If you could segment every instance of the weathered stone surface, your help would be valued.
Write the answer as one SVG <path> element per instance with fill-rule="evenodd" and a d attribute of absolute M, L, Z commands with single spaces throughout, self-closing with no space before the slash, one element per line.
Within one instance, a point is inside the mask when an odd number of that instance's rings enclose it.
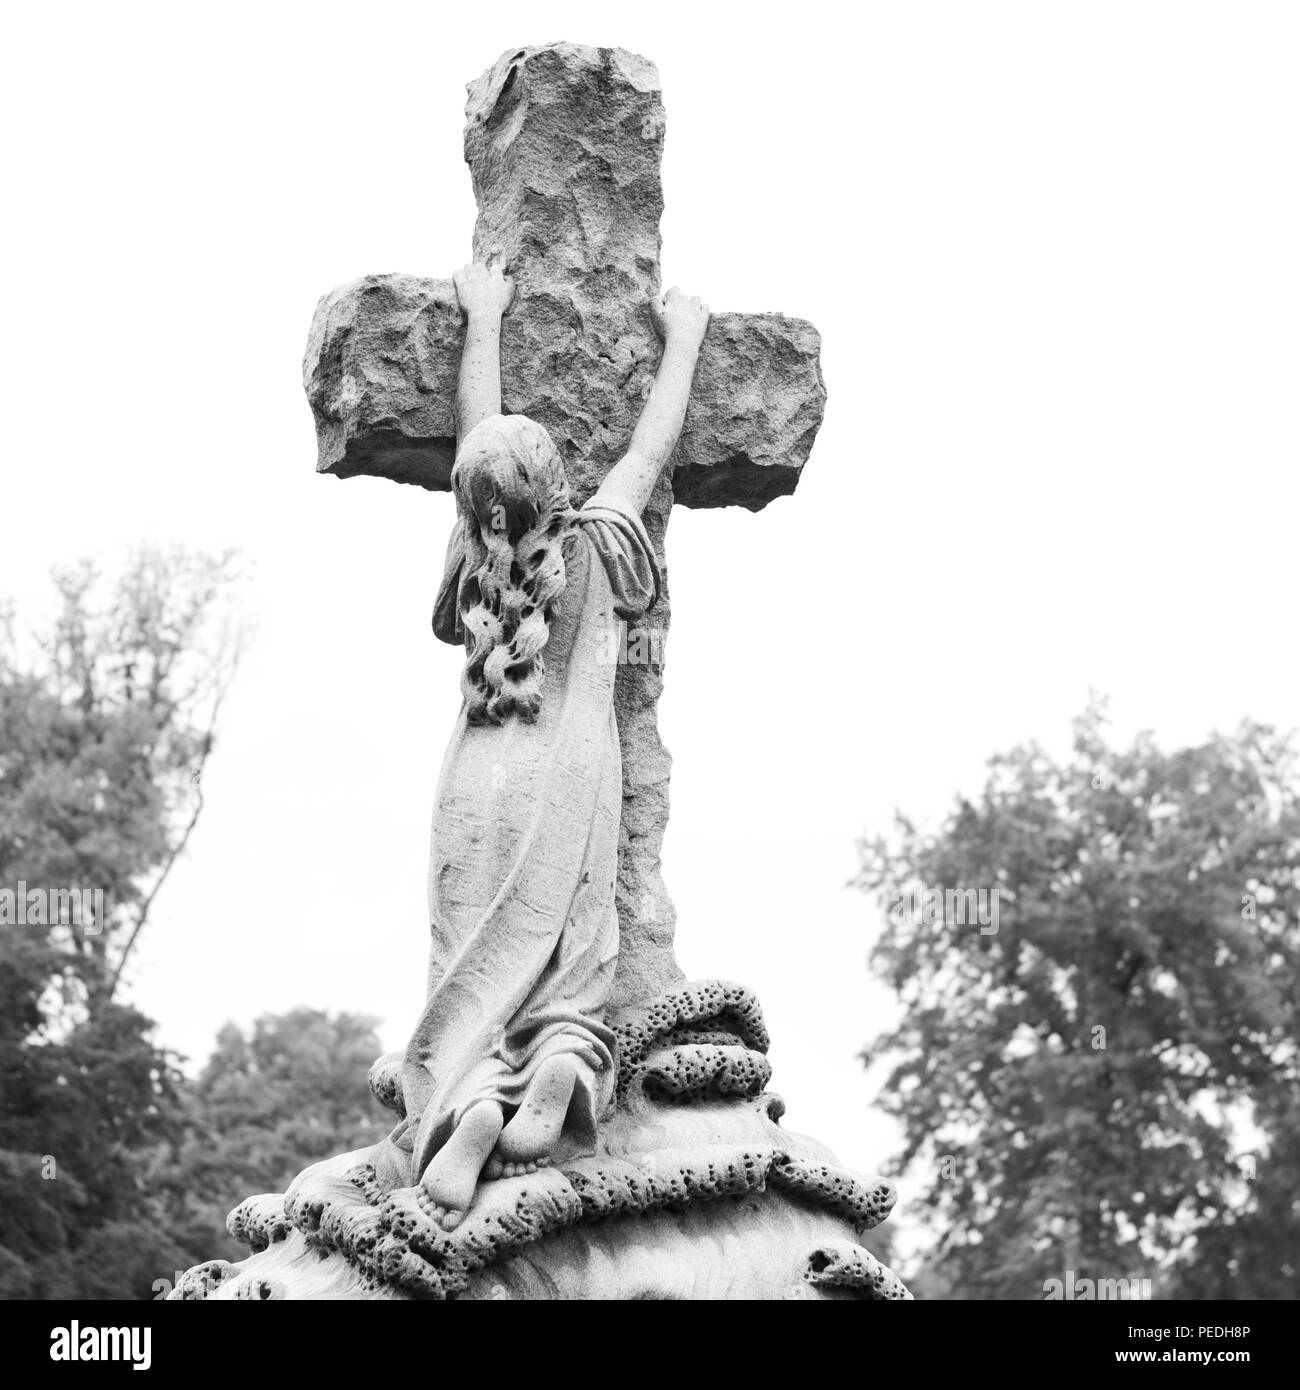
<path fill-rule="evenodd" d="M 753 993 L 727 982 L 703 982 L 648 1002 L 620 1019 L 620 1105 L 602 1126 L 597 1152 L 530 1174 L 486 1183 L 463 1224 L 447 1232 L 431 1217 L 431 1200 L 421 1187 L 393 1186 L 385 1180 L 381 1146 L 329 1159 L 304 1171 L 285 1194 L 251 1197 L 230 1214 L 229 1229 L 254 1252 L 236 1264 L 216 1260 L 190 1271 L 171 1296 L 176 1299 L 372 1298 L 376 1299 L 909 1298 L 906 1287 L 859 1244 L 857 1238 L 887 1218 L 897 1197 L 892 1182 L 843 1169 L 823 1146 L 781 1128 L 781 1099 L 743 1082 L 766 1073 L 766 1030 Z M 386 1105 L 403 1112 L 395 1053 L 372 1068 L 371 1086 Z M 733 1065 L 715 1066 L 720 1053 Z"/>
<path fill-rule="evenodd" d="M 504 409 L 543 424 L 559 448 L 576 501 L 586 500 L 625 450 L 654 376 L 661 349 L 647 306 L 660 287 L 661 160 L 666 122 L 654 64 L 622 50 L 563 43 L 511 50 L 469 87 L 465 147 L 479 209 L 474 235 L 475 258 L 502 258 L 518 286 L 515 301 L 504 321 L 501 348 Z M 453 400 L 463 332 L 450 281 L 386 274 L 364 278 L 323 297 L 311 329 L 303 376 L 317 424 L 320 470 L 340 476 L 373 475 L 434 489 L 447 488 L 455 442 Z M 717 313 L 705 337 L 682 439 L 643 516 L 662 565 L 664 532 L 673 502 L 695 507 L 738 505 L 755 511 L 794 488 L 821 421 L 825 395 L 819 364 L 820 337 L 809 323 L 780 315 Z M 672 949 L 675 911 L 659 873 L 671 760 L 659 736 L 656 715 L 670 605 L 666 582 L 660 601 L 641 622 L 648 660 L 620 665 L 615 695 L 625 778 L 617 892 L 621 942 L 612 1006 L 624 1008 L 683 982 Z"/>
<path fill-rule="evenodd" d="M 304 366 L 304 384 L 316 423 L 319 470 L 343 478 L 361 475 L 384 477 L 437 490 L 448 490 L 455 446 L 454 395 L 464 329 L 452 282 L 394 274 L 365 277 L 328 293 L 320 299 L 310 331 Z"/>
<path fill-rule="evenodd" d="M 303 377 L 318 429 L 318 470 L 338 477 L 377 476 L 438 491 L 448 490 L 456 441 L 453 402 L 464 327 L 451 282 L 393 274 L 365 276 L 322 297 L 312 324 Z M 811 324 L 776 314 L 724 314 L 713 314 L 701 353 L 685 430 L 674 460 L 673 500 L 691 507 L 741 506 L 754 511 L 794 489 L 821 420 L 820 338 Z M 535 418 L 558 408 L 552 383 L 524 362 L 505 386 L 506 409 Z M 568 467 L 580 501 L 598 485 L 601 474 L 579 455 L 570 429 Z M 607 428 L 588 411 L 573 410 L 566 419 L 584 419 L 587 440 Z M 617 443 L 625 447 L 635 413 L 621 411 L 626 432 Z"/>

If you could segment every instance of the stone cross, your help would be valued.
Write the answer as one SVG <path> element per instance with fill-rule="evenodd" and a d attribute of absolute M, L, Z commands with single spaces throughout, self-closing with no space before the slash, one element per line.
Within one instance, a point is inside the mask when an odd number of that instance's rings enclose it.
<path fill-rule="evenodd" d="M 581 505 L 625 450 L 661 354 L 647 303 L 660 289 L 661 160 L 665 125 L 657 71 L 649 61 L 622 50 L 559 43 L 510 51 L 468 88 L 465 148 L 479 210 L 474 235 L 474 257 L 500 256 L 518 286 L 502 335 L 503 409 L 528 416 L 548 428 L 564 459 L 575 505 Z M 315 416 L 321 473 L 383 477 L 433 490 L 447 490 L 455 447 L 454 403 L 463 327 L 451 281 L 392 274 L 364 277 L 321 298 L 303 364 L 305 387 Z M 794 489 L 821 422 L 825 395 L 819 364 L 820 337 L 810 323 L 781 315 L 714 313 L 704 340 L 682 439 L 644 515 L 660 561 L 671 506 L 760 508 Z M 674 987 L 683 979 L 672 949 L 675 912 L 660 876 L 660 852 L 667 819 L 670 758 L 659 737 L 656 714 L 669 609 L 666 594 L 629 641 L 615 686 L 624 780 L 618 885 L 620 957 L 611 1005 L 614 1011 Z"/>

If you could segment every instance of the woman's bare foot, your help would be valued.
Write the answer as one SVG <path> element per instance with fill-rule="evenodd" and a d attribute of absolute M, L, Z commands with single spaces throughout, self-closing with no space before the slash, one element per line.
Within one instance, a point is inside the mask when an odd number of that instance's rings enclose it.
<path fill-rule="evenodd" d="M 421 1180 L 421 1186 L 433 1204 L 426 1211 L 432 1220 L 448 1232 L 461 1223 L 470 1208 L 481 1174 L 502 1130 L 504 1112 L 496 1102 L 485 1101 L 471 1107 L 464 1115 L 450 1138 L 430 1161 Z"/>
<path fill-rule="evenodd" d="M 507 1165 L 527 1171 L 527 1165 L 549 1159 L 559 1140 L 579 1073 L 578 1060 L 569 1055 L 557 1055 L 543 1063 L 532 1080 L 517 1111 L 501 1132 L 495 1151 L 503 1165 L 503 1176 L 517 1175 L 504 1172 Z"/>

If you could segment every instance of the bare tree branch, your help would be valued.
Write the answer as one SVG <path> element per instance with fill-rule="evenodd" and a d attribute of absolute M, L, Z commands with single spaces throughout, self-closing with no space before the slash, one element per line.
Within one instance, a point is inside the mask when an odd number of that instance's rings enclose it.
<path fill-rule="evenodd" d="M 112 1001 L 128 960 L 148 919 L 151 908 L 177 861 L 183 853 L 196 826 L 204 805 L 204 799 L 201 782 L 203 770 L 212 751 L 216 721 L 225 693 L 224 686 L 215 696 L 198 763 L 192 775 L 195 787 L 195 804 L 191 815 L 180 837 L 164 863 L 159 875 L 141 903 L 137 919 L 123 948 L 109 982 L 104 1002 Z"/>

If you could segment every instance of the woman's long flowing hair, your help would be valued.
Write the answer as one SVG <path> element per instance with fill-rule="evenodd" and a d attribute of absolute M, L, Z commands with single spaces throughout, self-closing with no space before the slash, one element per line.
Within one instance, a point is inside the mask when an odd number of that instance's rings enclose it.
<path fill-rule="evenodd" d="M 457 600 L 467 654 L 461 681 L 469 724 L 503 724 L 510 714 L 532 723 L 541 710 L 545 647 L 555 604 L 567 583 L 562 546 L 575 518 L 560 455 L 546 430 L 524 416 L 494 416 L 484 419 L 461 441 L 451 479 L 461 525 L 465 552 Z"/>

